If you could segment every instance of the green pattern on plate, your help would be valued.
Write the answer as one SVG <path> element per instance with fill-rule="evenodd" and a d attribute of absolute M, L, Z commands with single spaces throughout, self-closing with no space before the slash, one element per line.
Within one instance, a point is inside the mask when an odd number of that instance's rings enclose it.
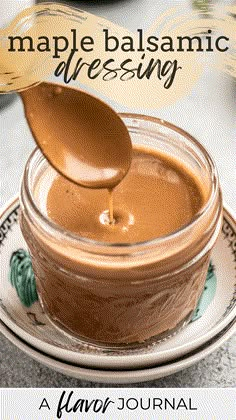
<path fill-rule="evenodd" d="M 31 306 L 38 298 L 36 287 L 35 277 L 33 272 L 31 260 L 28 252 L 22 249 L 19 249 L 12 254 L 10 261 L 10 274 L 9 276 L 11 284 L 15 287 L 17 293 L 22 304 L 27 307 Z M 208 271 L 204 289 L 202 294 L 200 298 L 196 309 L 192 318 L 192 322 L 198 319 L 202 316 L 213 299 L 216 291 L 216 279 L 214 266 L 211 262 L 208 269 Z"/>
<path fill-rule="evenodd" d="M 29 307 L 36 301 L 38 300 L 38 297 L 36 287 L 35 277 L 33 272 L 31 260 L 29 254 L 24 249 L 19 249 L 12 254 L 10 261 L 10 268 L 9 279 L 12 285 L 16 290 L 18 296 L 21 302 L 24 306 Z"/>
<path fill-rule="evenodd" d="M 205 284 L 204 289 L 200 298 L 196 309 L 192 318 L 192 322 L 198 319 L 202 316 L 213 299 L 215 295 L 216 291 L 217 280 L 216 277 L 215 273 L 215 269 L 212 263 L 210 262 L 207 275 Z"/>

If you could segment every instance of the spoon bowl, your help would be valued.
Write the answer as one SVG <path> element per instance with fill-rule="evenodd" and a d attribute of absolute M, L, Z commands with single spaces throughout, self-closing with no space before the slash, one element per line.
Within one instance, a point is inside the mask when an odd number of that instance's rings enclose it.
<path fill-rule="evenodd" d="M 53 167 L 60 173 L 71 181 L 82 186 L 90 188 L 106 188 L 111 190 L 121 181 L 128 171 L 131 163 L 132 155 L 132 146 L 130 137 L 126 126 L 114 110 L 98 98 L 78 89 L 51 83 L 44 82 L 34 87 L 20 92 L 25 111 L 25 115 L 35 140 L 42 152 Z"/>

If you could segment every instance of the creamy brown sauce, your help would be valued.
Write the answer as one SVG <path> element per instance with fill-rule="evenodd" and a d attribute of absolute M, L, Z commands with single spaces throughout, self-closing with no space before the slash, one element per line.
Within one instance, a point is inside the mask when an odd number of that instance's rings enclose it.
<path fill-rule="evenodd" d="M 109 224 L 108 206 L 109 200 L 108 190 L 93 190 L 76 185 L 59 175 L 54 180 L 49 190 L 47 198 L 47 214 L 55 222 L 64 228 L 83 237 L 99 241 L 119 243 L 131 243 L 144 241 L 169 234 L 189 223 L 202 206 L 204 201 L 203 191 L 194 178 L 180 163 L 171 158 L 154 151 L 135 148 L 133 152 L 133 158 L 130 170 L 122 182 L 113 190 L 113 204 L 114 224 Z"/>
<path fill-rule="evenodd" d="M 87 93 L 77 89 L 45 82 L 21 93 L 25 109 L 25 114 L 35 140 L 46 157 L 56 170 L 75 183 L 91 188 L 113 188 L 122 180 L 130 167 L 132 155 L 132 145 L 128 131 L 124 123 L 115 111 L 102 101 Z"/>
<path fill-rule="evenodd" d="M 134 243 L 146 241 L 173 233 L 189 223 L 203 206 L 207 198 L 204 187 L 183 163 L 161 152 L 135 146 L 132 150 L 128 131 L 117 114 L 102 102 L 91 96 L 74 89 L 56 87 L 50 84 L 43 84 L 22 94 L 27 118 L 36 141 L 58 174 L 49 167 L 35 185 L 34 196 L 39 209 L 59 226 L 84 238 L 110 243 Z M 191 266 L 186 266 L 184 272 L 178 271 L 181 266 L 196 255 L 195 245 L 203 232 L 198 230 L 183 238 L 180 244 L 172 240 L 176 252 L 169 254 L 165 248 L 165 257 L 160 246 L 158 256 L 152 251 L 146 260 L 141 254 L 129 259 L 113 255 L 103 255 L 91 253 L 55 237 L 54 239 L 28 223 L 23 213 L 21 223 L 23 233 L 30 248 L 37 285 L 37 289 L 45 311 L 57 325 L 76 336 L 100 343 L 128 343 L 141 342 L 157 335 L 166 335 L 178 329 L 192 314 L 202 290 L 209 259 L 209 253 Z M 172 275 L 167 277 L 168 269 Z"/>
<path fill-rule="evenodd" d="M 155 336 L 167 336 L 181 326 L 190 318 L 202 291 L 209 259 L 209 253 L 194 264 L 173 275 L 173 270 L 182 266 L 186 261 L 190 261 L 197 252 L 192 246 L 202 235 L 201 230 L 185 236 L 180 243 L 173 240 L 169 256 L 167 249 L 158 246 L 155 251 L 126 258 L 117 256 L 110 251 L 110 256 L 85 252 L 78 240 L 78 249 L 58 238 L 52 239 L 33 227 L 29 228 L 26 219 L 22 218 L 21 224 L 24 235 L 30 247 L 37 284 L 37 289 L 45 311 L 58 326 L 75 335 L 90 342 L 117 344 L 141 342 Z M 95 190 L 81 187 L 69 181 L 48 167 L 39 179 L 34 192 L 37 204 L 46 215 L 60 226 L 83 237 L 106 242 L 132 243 L 148 240 L 171 233 L 189 223 L 205 202 L 204 192 L 197 180 L 180 162 L 158 152 L 142 148 L 134 147 L 131 167 L 127 175 L 113 191 L 114 207 L 114 224 L 109 224 L 108 210 L 109 196 L 107 189 Z"/>

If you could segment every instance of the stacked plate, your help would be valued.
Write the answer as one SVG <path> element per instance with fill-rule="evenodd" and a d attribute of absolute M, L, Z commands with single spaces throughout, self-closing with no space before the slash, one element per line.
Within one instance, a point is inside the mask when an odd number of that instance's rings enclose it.
<path fill-rule="evenodd" d="M 13 343 L 28 355 L 51 368 L 71 376 L 92 381 L 111 383 L 128 383 L 146 381 L 166 376 L 185 368 L 197 362 L 223 344 L 236 330 L 236 222 L 230 210 L 225 208 L 222 231 L 213 253 L 204 291 L 195 314 L 191 323 L 173 337 L 153 345 L 145 345 L 141 348 L 133 350 L 120 350 L 112 351 L 84 344 L 64 334 L 51 323 L 43 312 L 37 297 L 31 265 L 26 246 L 18 224 L 19 204 L 18 199 L 13 199 L 2 212 L 0 218 L 0 241 L 1 263 L 0 296 L 0 331 Z"/>

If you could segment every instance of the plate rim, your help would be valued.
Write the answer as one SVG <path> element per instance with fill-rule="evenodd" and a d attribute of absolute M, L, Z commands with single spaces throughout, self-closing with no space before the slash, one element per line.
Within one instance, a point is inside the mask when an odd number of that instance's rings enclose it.
<path fill-rule="evenodd" d="M 228 326 L 215 337 L 209 341 L 209 345 L 202 349 L 202 346 L 194 351 L 194 354 L 186 355 L 176 361 L 170 361 L 167 363 L 161 365 L 131 370 L 105 370 L 77 365 L 63 361 L 50 356 L 24 341 L 0 320 L 0 332 L 14 345 L 30 357 L 49 368 L 57 371 L 67 376 L 74 377 L 81 380 L 85 380 L 93 382 L 100 382 L 110 384 L 122 384 L 144 382 L 162 378 L 171 375 L 189 367 L 198 362 L 209 355 L 218 348 L 225 342 L 233 336 L 236 323 L 236 316 L 229 328 Z M 95 376 L 98 375 L 99 379 Z"/>
<path fill-rule="evenodd" d="M 155 353 L 148 353 L 112 356 L 108 358 L 106 355 L 101 355 L 82 353 L 56 346 L 41 340 L 26 331 L 11 320 L 4 314 L 0 312 L 0 318 L 8 328 L 14 332 L 19 337 L 28 342 L 34 347 L 36 347 L 39 351 L 46 352 L 49 356 L 56 357 L 65 362 L 79 363 L 84 366 L 109 368 L 122 369 L 130 367 L 150 367 L 161 362 L 175 360 L 177 355 L 179 357 L 192 351 L 202 345 L 207 341 L 215 336 L 227 326 L 236 315 L 236 305 L 230 312 L 209 331 L 196 339 L 178 346 L 174 349 L 168 349 L 164 350 L 158 355 Z M 3 218 L 5 213 L 10 210 L 11 207 L 16 207 L 17 203 L 20 202 L 18 195 L 16 195 L 10 199 L 0 211 L 0 219 Z M 236 216 L 233 210 L 225 203 L 224 204 L 223 211 L 228 221 L 228 218 L 234 226 L 236 232 Z"/>

